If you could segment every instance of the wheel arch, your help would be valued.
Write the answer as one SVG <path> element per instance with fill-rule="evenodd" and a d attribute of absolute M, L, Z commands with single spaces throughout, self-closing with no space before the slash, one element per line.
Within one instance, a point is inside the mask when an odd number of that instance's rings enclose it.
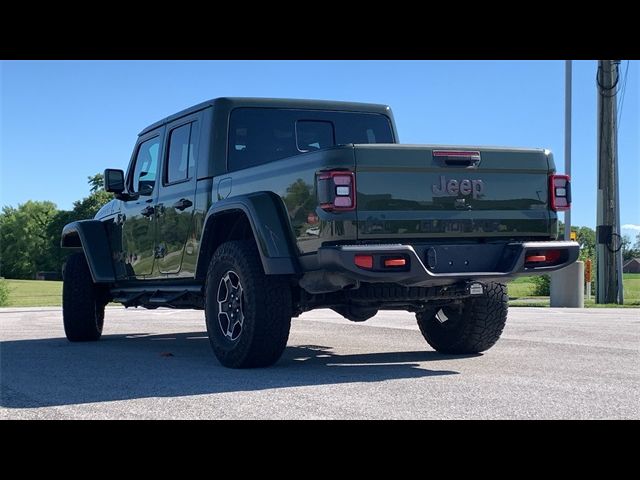
<path fill-rule="evenodd" d="M 297 249 L 287 214 L 281 199 L 272 192 L 257 192 L 238 196 L 216 202 L 208 211 L 205 220 L 195 278 L 204 279 L 210 259 L 217 248 L 223 243 L 230 240 L 253 239 L 256 243 L 264 271 L 268 275 L 296 274 L 300 272 Z"/>
<path fill-rule="evenodd" d="M 64 248 L 79 249 L 84 252 L 91 274 L 94 283 L 111 283 L 115 281 L 115 275 L 112 262 L 112 257 L 106 230 L 103 222 L 96 220 L 82 220 L 66 224 L 62 230 L 60 246 Z"/>

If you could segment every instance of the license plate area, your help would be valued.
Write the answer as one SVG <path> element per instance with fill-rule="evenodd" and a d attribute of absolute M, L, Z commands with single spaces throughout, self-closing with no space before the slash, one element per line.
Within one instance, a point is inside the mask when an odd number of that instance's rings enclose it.
<path fill-rule="evenodd" d="M 425 265 L 433 274 L 477 272 L 504 272 L 509 271 L 517 257 L 517 251 L 506 244 L 477 244 L 475 245 L 434 245 L 426 248 L 423 256 Z"/>

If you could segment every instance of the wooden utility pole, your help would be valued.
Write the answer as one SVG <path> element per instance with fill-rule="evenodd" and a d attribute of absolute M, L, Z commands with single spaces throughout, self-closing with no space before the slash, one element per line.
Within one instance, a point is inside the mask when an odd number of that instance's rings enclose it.
<path fill-rule="evenodd" d="M 621 248 L 619 213 L 619 184 L 617 162 L 617 93 L 620 81 L 619 68 L 620 62 L 615 60 L 599 60 L 597 74 L 598 110 L 598 126 L 597 130 L 598 146 L 597 223 L 596 237 L 597 243 L 596 255 L 597 259 L 597 303 L 623 303 Z"/>

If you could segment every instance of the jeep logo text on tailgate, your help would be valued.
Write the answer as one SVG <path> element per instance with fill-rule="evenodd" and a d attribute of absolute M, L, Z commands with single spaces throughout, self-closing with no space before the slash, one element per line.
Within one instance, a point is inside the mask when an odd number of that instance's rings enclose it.
<path fill-rule="evenodd" d="M 459 181 L 455 179 L 446 180 L 445 176 L 441 175 L 439 184 L 432 184 L 432 191 L 434 195 L 441 196 L 447 195 L 456 196 L 459 194 L 466 196 L 471 194 L 476 200 L 484 190 L 484 185 L 482 180 L 476 179 L 473 180 L 469 179 L 463 179 Z"/>

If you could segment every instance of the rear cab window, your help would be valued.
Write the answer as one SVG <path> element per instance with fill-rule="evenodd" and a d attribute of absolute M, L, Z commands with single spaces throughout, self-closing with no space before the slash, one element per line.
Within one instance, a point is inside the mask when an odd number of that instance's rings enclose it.
<path fill-rule="evenodd" d="M 237 108 L 231 112 L 229 125 L 228 166 L 229 171 L 239 170 L 308 152 L 344 144 L 357 143 L 394 143 L 391 121 L 384 115 L 375 113 L 261 108 Z"/>
<path fill-rule="evenodd" d="M 295 125 L 297 148 L 300 152 L 305 152 L 324 148 L 328 148 L 335 145 L 334 127 L 332 122 L 326 121 L 320 121 L 298 120 Z"/>

